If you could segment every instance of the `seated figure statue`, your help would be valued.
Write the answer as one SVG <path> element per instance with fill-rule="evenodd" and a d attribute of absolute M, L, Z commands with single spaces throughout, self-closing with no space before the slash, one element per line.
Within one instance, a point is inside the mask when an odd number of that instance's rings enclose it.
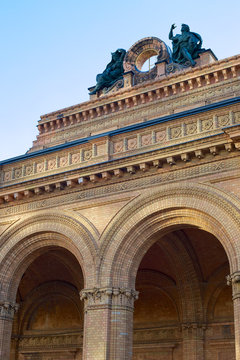
<path fill-rule="evenodd" d="M 96 79 L 97 83 L 95 87 L 89 94 L 91 95 L 95 94 L 100 90 L 104 88 L 108 88 L 113 85 L 116 81 L 122 78 L 122 75 L 124 71 L 123 66 L 123 60 L 126 53 L 127 52 L 123 49 L 118 49 L 113 53 L 112 54 L 112 59 L 110 63 L 107 66 L 103 73 L 97 75 Z"/>
<path fill-rule="evenodd" d="M 173 49 L 172 58 L 173 62 L 180 63 L 178 64 L 183 64 L 189 61 L 192 67 L 197 63 L 193 60 L 198 57 L 199 53 L 205 49 L 201 49 L 202 43 L 202 39 L 200 35 L 196 33 L 190 31 L 189 25 L 182 24 L 181 30 L 181 34 L 176 34 L 178 35 L 173 36 L 173 31 L 176 27 L 174 23 L 171 27 L 169 35 L 169 39 L 172 40 Z"/>

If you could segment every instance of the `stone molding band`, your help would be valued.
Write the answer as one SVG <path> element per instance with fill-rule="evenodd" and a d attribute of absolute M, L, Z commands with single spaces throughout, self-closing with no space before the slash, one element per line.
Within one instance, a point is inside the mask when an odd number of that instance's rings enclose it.
<path fill-rule="evenodd" d="M 138 299 L 138 292 L 132 289 L 122 288 L 107 287 L 105 288 L 101 288 L 85 289 L 81 290 L 80 295 L 80 299 L 85 301 L 85 308 L 93 307 L 98 306 L 102 307 L 105 306 L 109 307 L 120 306 L 126 307 L 133 308 L 134 301 Z"/>
<path fill-rule="evenodd" d="M 0 301 L 0 319 L 7 320 L 13 320 L 14 316 L 14 315 L 17 311 L 19 307 L 19 304 L 7 302 L 8 301 Z"/>

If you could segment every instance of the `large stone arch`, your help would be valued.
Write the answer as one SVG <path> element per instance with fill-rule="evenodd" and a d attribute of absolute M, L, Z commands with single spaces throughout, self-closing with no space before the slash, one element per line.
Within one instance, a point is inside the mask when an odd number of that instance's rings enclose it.
<path fill-rule="evenodd" d="M 14 301 L 15 296 L 21 274 L 36 257 L 48 248 L 52 246 L 59 246 L 64 248 L 71 252 L 77 259 L 82 269 L 85 285 L 92 286 L 95 280 L 95 260 L 97 249 L 96 241 L 98 233 L 93 225 L 83 217 L 71 212 L 50 211 L 48 212 L 42 212 L 37 215 L 27 217 L 13 225 L 1 238 L 0 266 L 1 282 L 1 295 L 0 299 L 8 299 L 8 301 Z"/>
<path fill-rule="evenodd" d="M 150 247 L 155 241 L 154 236 L 157 232 L 161 232 L 161 235 L 185 226 L 192 226 L 210 232 L 220 241 L 226 252 L 232 273 L 238 270 L 240 258 L 236 240 L 239 236 L 240 222 L 240 201 L 235 196 L 227 194 L 213 186 L 204 184 L 190 183 L 184 183 L 180 184 L 172 184 L 159 187 L 151 191 L 147 191 L 125 206 L 112 221 L 102 234 L 100 254 L 102 261 L 99 272 L 99 281 L 102 286 L 114 286 L 119 287 L 124 286 L 134 288 L 136 274 L 139 264 L 143 256 Z"/>

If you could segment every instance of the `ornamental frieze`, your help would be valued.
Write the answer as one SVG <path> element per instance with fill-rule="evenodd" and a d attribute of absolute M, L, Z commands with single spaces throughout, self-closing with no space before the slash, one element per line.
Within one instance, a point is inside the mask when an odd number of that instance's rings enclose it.
<path fill-rule="evenodd" d="M 155 328 L 145 329 L 135 329 L 133 335 L 133 339 L 134 343 L 142 343 L 150 341 L 154 342 L 165 339 L 165 340 L 170 339 L 176 339 L 181 337 L 181 332 L 179 327 L 174 326 L 168 327 L 156 326 Z"/>
<path fill-rule="evenodd" d="M 83 336 L 82 332 L 78 332 L 80 333 L 57 335 L 53 335 L 49 334 L 39 335 L 31 334 L 33 335 L 24 336 L 20 337 L 19 342 L 19 347 L 21 350 L 28 349 L 28 348 L 35 349 L 42 348 L 43 345 L 46 349 L 52 349 L 61 347 L 78 346 L 82 345 L 83 340 Z"/>
<path fill-rule="evenodd" d="M 80 167 L 83 168 L 87 166 L 97 164 L 112 159 L 122 158 L 123 155 L 128 156 L 132 154 L 137 154 L 146 151 L 158 149 L 160 147 L 163 149 L 168 146 L 181 144 L 183 142 L 201 139 L 203 135 L 206 136 L 213 135 L 224 127 L 235 125 L 240 123 L 240 112 L 236 106 L 229 110 L 220 109 L 212 114 L 207 115 L 193 116 L 177 119 L 169 122 L 167 126 L 163 123 L 128 133 L 114 135 L 100 139 L 94 139 L 87 145 L 80 145 L 64 150 L 60 150 L 54 155 L 43 155 L 27 161 L 22 161 L 22 165 L 3 165 L 3 169 L 0 173 L 0 180 L 2 184 L 10 184 L 19 183 L 19 180 L 27 180 L 40 178 L 46 175 L 57 174 L 67 170 L 72 170 Z"/>
<path fill-rule="evenodd" d="M 145 101 L 138 104 L 133 108 L 124 107 L 119 113 L 115 111 L 103 116 L 88 120 L 84 122 L 72 125 L 71 130 L 64 129 L 64 131 L 59 130 L 55 130 L 49 134 L 44 132 L 38 136 L 38 140 L 34 142 L 33 150 L 37 150 L 46 147 L 56 145 L 65 141 L 70 141 L 89 136 L 90 133 L 93 134 L 106 131 L 109 129 L 118 128 L 120 123 L 122 127 L 137 123 L 141 119 L 145 121 L 171 113 L 182 111 L 186 108 L 198 106 L 214 102 L 218 99 L 222 99 L 237 96 L 240 94 L 240 84 L 238 80 L 229 84 L 220 85 L 218 84 L 211 85 L 206 89 L 196 89 L 192 90 L 192 95 L 179 94 L 174 96 L 173 98 L 166 97 L 166 99 L 160 101 L 157 99 L 149 104 L 149 101 Z"/>

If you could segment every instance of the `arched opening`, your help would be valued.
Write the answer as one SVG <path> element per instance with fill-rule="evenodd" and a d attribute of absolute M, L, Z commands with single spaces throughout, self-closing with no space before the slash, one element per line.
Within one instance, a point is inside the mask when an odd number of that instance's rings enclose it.
<path fill-rule="evenodd" d="M 79 293 L 84 286 L 83 273 L 78 261 L 74 255 L 68 250 L 59 246 L 48 246 L 42 249 L 41 253 L 36 255 L 32 254 L 33 258 L 26 268 L 22 275 L 17 291 L 16 301 L 20 306 L 18 311 L 15 315 L 13 323 L 11 349 L 11 360 L 49 359 L 54 360 L 65 359 L 69 360 L 77 359 L 81 359 L 83 331 L 83 305 L 80 300 Z"/>
<path fill-rule="evenodd" d="M 230 273 L 228 257 L 221 243 L 215 236 L 208 232 L 189 225 L 185 226 L 179 225 L 167 233 L 156 232 L 152 244 L 142 257 L 137 273 L 136 282 L 136 288 L 139 292 L 139 298 L 135 303 L 134 317 L 133 360 L 167 360 L 200 359 L 210 360 L 214 359 L 235 360 L 234 337 L 234 319 L 231 289 L 226 283 L 226 276 Z"/>
<path fill-rule="evenodd" d="M 154 49 L 149 49 L 144 51 L 137 57 L 136 62 L 136 68 L 140 71 L 144 72 L 146 71 L 150 71 L 157 61 L 158 53 L 158 51 Z"/>

